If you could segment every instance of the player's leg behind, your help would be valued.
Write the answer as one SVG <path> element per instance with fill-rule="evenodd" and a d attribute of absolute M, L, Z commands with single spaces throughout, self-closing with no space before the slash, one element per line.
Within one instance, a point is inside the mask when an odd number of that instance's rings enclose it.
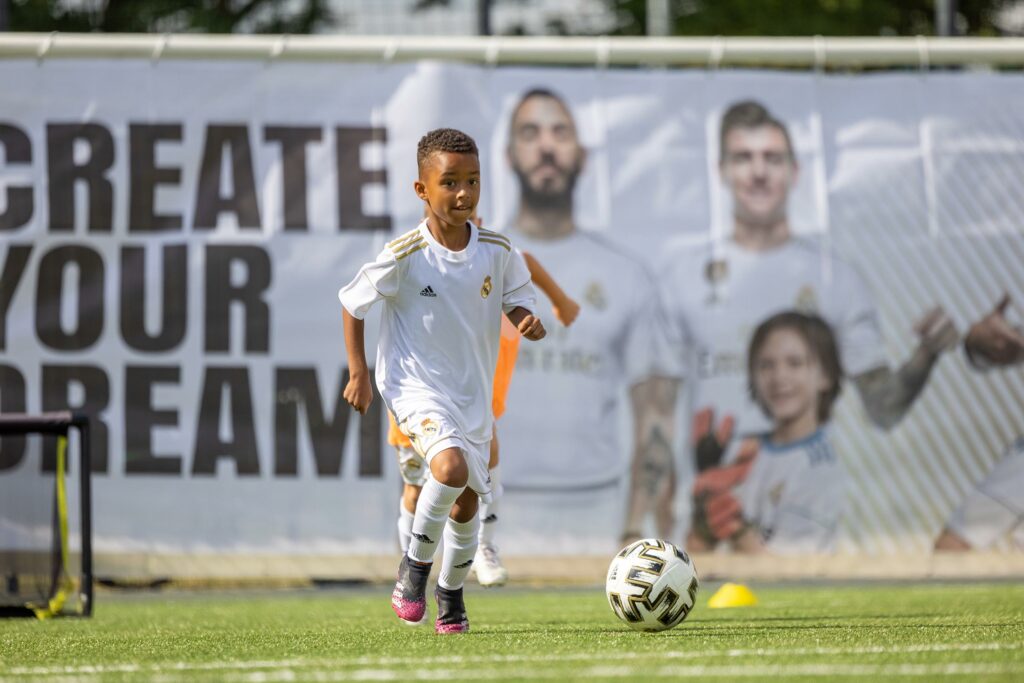
<path fill-rule="evenodd" d="M 389 428 L 387 438 L 389 445 L 395 448 L 398 459 L 399 469 L 403 484 L 403 489 L 399 504 L 397 527 L 399 544 L 403 555 L 408 552 L 412 531 L 412 526 L 417 502 L 421 489 L 427 478 L 428 470 L 426 460 L 416 452 L 410 438 L 400 430 L 393 415 L 388 412 Z"/>
<path fill-rule="evenodd" d="M 495 542 L 495 537 L 499 524 L 501 501 L 503 494 L 500 466 L 500 447 L 495 424 L 489 449 L 488 472 L 490 478 L 491 498 L 489 502 L 481 502 L 479 545 L 473 566 L 478 582 L 485 587 L 503 586 L 508 580 L 508 572 L 501 562 Z M 515 368 L 520 340 L 520 334 L 507 318 L 503 316 L 498 358 L 493 379 L 492 409 L 495 420 L 499 419 L 505 411 L 507 395 Z"/>
<path fill-rule="evenodd" d="M 496 428 L 490 446 L 489 462 L 488 466 L 491 483 L 492 498 L 490 502 L 480 504 L 480 522 L 479 543 L 473 563 L 474 572 L 480 585 L 486 587 L 496 587 L 504 585 L 508 579 L 508 572 L 501 561 L 495 540 L 500 514 L 500 503 L 503 493 L 501 481 L 499 447 Z"/>

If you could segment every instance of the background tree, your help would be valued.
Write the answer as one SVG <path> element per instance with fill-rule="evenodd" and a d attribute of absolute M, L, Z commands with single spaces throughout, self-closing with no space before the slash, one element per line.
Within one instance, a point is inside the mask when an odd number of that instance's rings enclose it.
<path fill-rule="evenodd" d="M 669 0 L 674 35 L 685 36 L 814 36 L 934 35 L 935 0 L 769 0 Z M 989 36 L 1000 35 L 997 23 L 999 10 L 1018 4 L 1020 0 L 957 0 L 956 32 L 962 35 Z M 647 0 L 608 0 L 619 18 L 618 35 L 639 35 L 645 33 Z"/>
<path fill-rule="evenodd" d="M 347 19 L 330 9 L 338 3 L 328 0 L 79 0 L 0 0 L 0 10 L 6 2 L 9 31 L 122 32 L 288 33 L 297 34 L 336 31 Z M 935 0 L 710 0 L 668 0 L 674 36 L 813 36 L 934 35 Z M 615 35 L 643 35 L 646 27 L 648 0 L 598 0 L 608 10 L 599 28 L 567 10 L 559 15 L 557 0 L 490 0 L 490 6 L 517 8 L 525 14 L 543 9 L 550 17 L 541 29 L 533 22 L 512 23 L 500 29 L 507 33 L 528 33 L 527 23 L 533 23 L 532 32 L 566 35 L 605 32 Z M 1001 13 L 1014 7 L 1024 14 L 1024 0 L 957 0 L 955 26 L 958 35 L 997 36 L 1020 28 L 1001 26 Z M 476 12 L 481 2 L 458 5 L 450 0 L 380 0 L 377 11 L 388 12 L 441 9 Z"/>
<path fill-rule="evenodd" d="M 299 34 L 311 33 L 337 23 L 337 18 L 329 11 L 330 0 L 297 0 L 289 3 L 276 0 L 202 0 L 191 2 L 176 0 L 103 0 L 73 4 L 56 0 L 9 0 L 9 31 L 120 32 L 284 33 Z"/>

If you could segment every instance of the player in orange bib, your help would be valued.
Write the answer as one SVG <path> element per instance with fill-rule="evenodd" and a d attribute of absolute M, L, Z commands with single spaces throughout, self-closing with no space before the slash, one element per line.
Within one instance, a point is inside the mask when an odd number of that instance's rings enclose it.
<path fill-rule="evenodd" d="M 500 477 L 498 438 L 496 428 L 490 445 L 489 468 L 493 498 L 490 504 L 481 504 L 480 515 L 482 523 L 480 528 L 478 549 L 473 562 L 473 570 L 479 583 L 486 587 L 497 587 L 507 583 L 508 572 L 501 562 L 494 541 L 499 506 L 503 490 Z M 397 425 L 393 416 L 389 413 L 388 443 L 396 448 L 399 457 L 400 471 L 404 483 L 398 522 L 399 540 L 403 552 L 407 551 L 411 536 L 413 519 L 420 492 L 429 475 L 425 460 L 417 453 L 411 440 Z M 515 326 L 503 315 L 498 357 L 493 380 L 492 409 L 496 421 L 505 411 L 506 398 L 515 366 L 521 336 Z M 528 253 L 520 252 L 530 272 L 533 283 L 542 290 L 552 303 L 554 314 L 563 325 L 568 326 L 576 319 L 580 309 L 579 304 L 569 297 L 538 262 Z"/>

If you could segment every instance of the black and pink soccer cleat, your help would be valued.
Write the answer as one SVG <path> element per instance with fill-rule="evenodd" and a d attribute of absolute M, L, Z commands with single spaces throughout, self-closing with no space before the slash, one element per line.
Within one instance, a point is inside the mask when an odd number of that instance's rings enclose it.
<path fill-rule="evenodd" d="M 438 585 L 435 592 L 438 609 L 438 615 L 435 625 L 435 631 L 439 634 L 465 633 L 469 631 L 469 623 L 463 599 L 463 589 L 446 589 Z"/>
<path fill-rule="evenodd" d="M 392 607 L 397 616 L 406 623 L 415 625 L 422 622 L 426 609 L 425 589 L 431 568 L 430 564 L 420 564 L 412 562 L 407 556 L 403 556 L 398 572 L 397 582 L 392 594 Z"/>

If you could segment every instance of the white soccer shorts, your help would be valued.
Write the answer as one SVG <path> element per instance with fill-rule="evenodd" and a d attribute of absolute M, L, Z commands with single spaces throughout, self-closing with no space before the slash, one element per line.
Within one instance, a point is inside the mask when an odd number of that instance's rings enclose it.
<path fill-rule="evenodd" d="M 439 411 L 411 415 L 398 425 L 400 430 L 408 436 L 418 454 L 429 464 L 437 454 L 448 448 L 457 448 L 461 450 L 466 460 L 469 472 L 468 487 L 478 494 L 482 503 L 490 503 L 492 499 L 491 481 L 488 468 L 490 441 L 478 445 L 464 438 L 451 418 Z"/>

